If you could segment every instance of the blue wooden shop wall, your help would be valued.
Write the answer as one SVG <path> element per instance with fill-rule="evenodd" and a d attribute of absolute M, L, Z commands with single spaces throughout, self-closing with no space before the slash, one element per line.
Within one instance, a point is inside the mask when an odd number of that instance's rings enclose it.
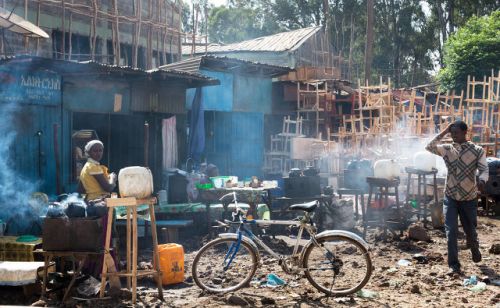
<path fill-rule="evenodd" d="M 66 112 L 61 110 L 60 106 L 52 106 L 24 105 L 14 112 L 12 119 L 13 123 L 13 133 L 15 130 L 15 136 L 11 145 L 9 154 L 10 164 L 16 175 L 25 180 L 26 186 L 33 185 L 30 187 L 19 187 L 20 190 L 28 191 L 34 189 L 44 192 L 50 195 L 56 195 L 56 166 L 54 145 L 55 145 L 54 125 L 57 125 L 57 139 L 60 164 L 59 174 L 61 175 L 60 184 L 63 185 L 68 171 L 66 164 L 69 154 L 64 152 L 71 152 L 63 150 L 69 147 L 62 140 L 68 140 L 69 136 L 61 126 L 61 119 L 67 116 Z M 41 142 L 41 149 L 39 150 L 39 137 Z M 41 168 L 41 176 L 39 173 L 39 164 Z M 41 133 L 40 137 L 38 136 L 37 132 Z"/>
<path fill-rule="evenodd" d="M 7 64 L 1 66 L 0 70 L 3 80 L 0 86 L 0 112 L 3 123 L 1 123 L 2 146 L 0 155 L 3 159 L 2 175 L 0 180 L 1 194 L 5 195 L 9 185 L 17 191 L 16 195 L 27 194 L 35 190 L 44 192 L 50 195 L 56 194 L 56 168 L 54 144 L 55 144 L 54 125 L 57 129 L 57 141 L 58 147 L 60 184 L 62 189 L 67 172 L 66 163 L 72 148 L 65 152 L 65 140 L 69 140 L 70 132 L 61 125 L 69 120 L 68 111 L 61 109 L 61 96 L 62 80 L 59 74 L 24 65 Z"/>
<path fill-rule="evenodd" d="M 235 75 L 234 78 L 234 96 L 233 109 L 234 111 L 249 112 L 258 112 L 266 114 L 271 113 L 272 107 L 272 82 L 271 78 L 263 77 L 254 77 Z"/>
<path fill-rule="evenodd" d="M 208 129 L 206 144 L 206 151 L 208 161 L 217 165 L 221 175 L 234 175 L 242 179 L 254 176 L 262 177 L 262 172 L 264 151 L 263 136 L 263 113 L 221 112 L 215 112 L 208 115 L 212 119 L 207 119 L 214 125 Z"/>
<path fill-rule="evenodd" d="M 200 73 L 210 77 L 216 78 L 220 80 L 220 85 L 203 87 L 202 90 L 202 94 L 204 110 L 223 111 L 231 111 L 233 108 L 233 73 L 218 72 L 209 70 L 200 70 Z M 194 96 L 195 89 L 188 89 L 186 93 L 186 108 L 190 110 Z"/>

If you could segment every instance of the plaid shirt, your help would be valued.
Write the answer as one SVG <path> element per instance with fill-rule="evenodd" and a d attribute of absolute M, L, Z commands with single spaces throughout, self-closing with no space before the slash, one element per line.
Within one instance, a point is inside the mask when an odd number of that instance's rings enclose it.
<path fill-rule="evenodd" d="M 485 152 L 482 148 L 469 141 L 460 144 L 456 143 L 448 144 L 439 144 L 441 140 L 436 135 L 427 145 L 425 149 L 432 153 L 443 157 L 448 170 L 447 178 L 446 182 L 445 195 L 457 201 L 466 201 L 475 199 L 477 196 L 476 175 L 476 171 L 479 171 L 479 180 L 486 182 L 488 179 L 488 167 Z"/>

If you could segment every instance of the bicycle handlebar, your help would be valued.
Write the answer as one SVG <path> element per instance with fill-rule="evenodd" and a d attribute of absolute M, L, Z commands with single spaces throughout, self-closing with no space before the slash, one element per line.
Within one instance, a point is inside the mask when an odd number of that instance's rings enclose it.
<path fill-rule="evenodd" d="M 233 196 L 233 199 L 235 202 L 236 198 L 236 192 L 232 191 L 234 192 L 231 192 L 220 197 L 219 200 L 221 201 L 227 197 L 229 196 Z"/>

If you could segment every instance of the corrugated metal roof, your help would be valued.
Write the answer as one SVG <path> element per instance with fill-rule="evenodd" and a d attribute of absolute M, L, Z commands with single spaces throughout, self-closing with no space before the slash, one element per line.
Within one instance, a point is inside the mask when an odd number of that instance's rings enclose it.
<path fill-rule="evenodd" d="M 158 76 L 165 77 L 169 77 L 175 79 L 187 79 L 194 80 L 201 84 L 211 85 L 212 84 L 218 84 L 218 80 L 212 78 L 204 75 L 198 72 L 191 72 L 173 69 L 174 68 L 156 69 L 146 71 L 141 69 L 124 66 L 109 65 L 93 61 L 76 62 L 76 61 L 57 60 L 40 57 L 28 56 L 16 56 L 14 57 L 8 57 L 0 60 L 0 65 L 9 63 L 23 65 L 27 65 L 35 67 L 43 67 L 57 72 L 62 75 L 82 74 L 95 72 L 104 74 L 115 73 L 121 75 L 134 75 L 138 77 L 146 77 L 150 76 L 154 77 Z"/>
<path fill-rule="evenodd" d="M 199 73 L 201 63 L 203 56 L 199 56 L 195 57 L 180 61 L 165 65 L 158 68 L 160 70 L 173 70 L 184 71 L 187 73 Z"/>
<path fill-rule="evenodd" d="M 208 55 L 204 55 L 191 58 L 181 61 L 165 65 L 158 68 L 161 70 L 167 70 L 184 71 L 191 74 L 199 74 L 200 68 L 204 67 L 218 69 L 224 71 L 233 71 L 236 69 L 244 73 L 255 73 L 267 76 L 279 76 L 287 73 L 292 69 L 288 67 L 266 64 L 233 58 Z"/>
<path fill-rule="evenodd" d="M 196 46 L 195 50 L 195 54 L 213 53 L 234 52 L 280 52 L 293 51 L 300 47 L 304 41 L 305 41 L 320 30 L 322 26 L 315 26 L 317 27 L 312 27 L 295 30 L 257 38 L 227 45 L 209 45 L 208 47 L 202 46 Z M 192 46 L 182 46 L 182 55 L 188 55 L 192 53 Z"/>

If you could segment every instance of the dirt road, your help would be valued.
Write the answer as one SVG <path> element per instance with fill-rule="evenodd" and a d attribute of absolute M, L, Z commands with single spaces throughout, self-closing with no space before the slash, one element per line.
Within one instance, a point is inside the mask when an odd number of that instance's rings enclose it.
<path fill-rule="evenodd" d="M 186 244 L 186 283 L 164 287 L 165 302 L 158 301 L 153 281 L 146 279 L 140 281 L 138 306 L 153 307 L 209 307 L 240 306 L 247 305 L 257 307 L 321 307 L 344 306 L 367 307 L 500 307 L 500 286 L 495 286 L 500 280 L 500 255 L 489 251 L 493 245 L 500 245 L 500 219 L 491 217 L 479 217 L 478 230 L 483 261 L 477 264 L 472 262 L 470 251 L 464 248 L 459 251 L 464 275 L 460 277 L 450 277 L 446 275 L 446 240 L 443 230 L 427 229 L 431 242 L 414 241 L 405 237 L 392 236 L 385 240 L 380 240 L 380 232 L 375 230 L 369 232 L 367 239 L 371 247 L 374 271 L 370 280 L 361 294 L 337 298 L 325 296 L 310 285 L 307 279 L 286 274 L 263 253 L 263 265 L 257 270 L 256 279 L 264 280 L 268 273 L 274 273 L 288 283 L 282 287 L 272 288 L 257 283 L 231 294 L 221 295 L 213 295 L 204 293 L 193 283 L 190 272 L 190 267 L 196 251 L 200 244 L 193 240 Z M 124 307 L 131 306 L 131 296 L 128 290 L 123 289 L 120 298 L 99 300 L 95 299 L 84 301 L 72 299 L 66 304 L 69 306 L 96 307 Z M 19 289 L 3 287 L 0 291 L 0 304 L 31 304 L 37 300 L 36 296 L 24 297 Z M 478 281 L 487 283 L 484 291 L 472 291 L 470 286 L 463 286 L 464 280 L 473 275 L 477 276 Z M 45 303 L 37 302 L 41 305 L 58 305 L 57 293 Z M 286 242 L 278 238 L 277 243 L 287 248 Z M 402 259 L 410 261 L 406 266 L 397 263 Z M 464 247 L 465 241 L 462 237 L 459 243 Z"/>

